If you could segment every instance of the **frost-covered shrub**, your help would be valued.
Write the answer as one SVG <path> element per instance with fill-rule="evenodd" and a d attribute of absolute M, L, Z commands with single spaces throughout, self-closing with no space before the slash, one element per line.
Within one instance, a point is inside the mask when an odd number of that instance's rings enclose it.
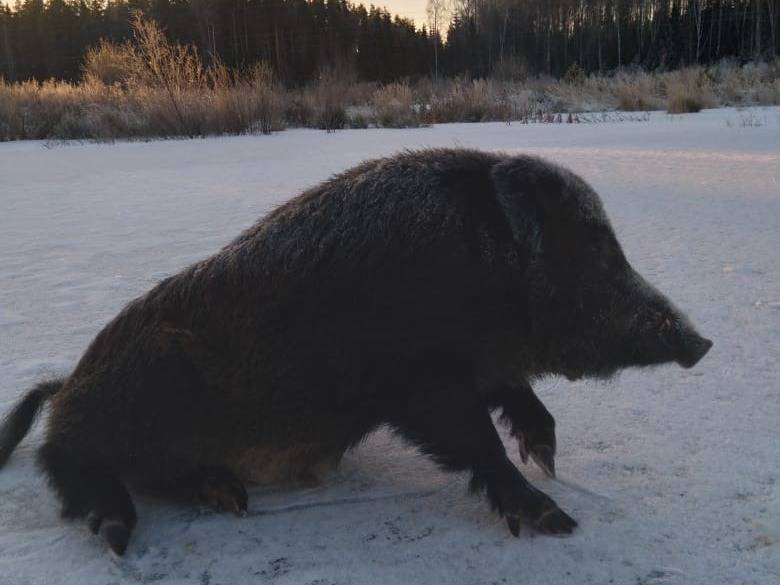
<path fill-rule="evenodd" d="M 389 84 L 376 90 L 372 99 L 372 103 L 378 125 L 385 127 L 399 128 L 408 127 L 414 127 L 419 125 L 419 118 L 415 110 L 412 90 L 406 82 Z"/>
<path fill-rule="evenodd" d="M 672 114 L 699 112 L 702 108 L 712 107 L 717 103 L 712 91 L 711 80 L 701 68 L 689 68 L 666 74 L 664 81 L 667 98 L 667 111 Z"/>

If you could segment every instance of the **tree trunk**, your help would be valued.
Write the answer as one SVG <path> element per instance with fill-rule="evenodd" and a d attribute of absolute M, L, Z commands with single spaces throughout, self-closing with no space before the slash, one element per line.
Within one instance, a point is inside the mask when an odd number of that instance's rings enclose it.
<path fill-rule="evenodd" d="M 16 79 L 15 66 L 8 28 L 5 18 L 3 20 L 3 32 L 5 60 L 7 64 L 8 81 L 15 81 Z"/>
<path fill-rule="evenodd" d="M 237 27 L 236 14 L 236 10 L 235 8 L 231 11 L 232 21 L 232 26 L 233 64 L 234 66 L 238 65 L 239 61 L 238 40 L 239 42 Z"/>
<path fill-rule="evenodd" d="M 618 67 L 622 67 L 622 57 L 621 34 L 620 15 L 616 5 L 614 13 L 614 16 L 617 28 L 617 45 L 618 63 Z"/>
<path fill-rule="evenodd" d="M 505 43 L 509 18 L 509 8 L 510 4 L 508 0 L 505 0 L 505 8 L 504 12 L 503 21 L 502 31 L 500 37 L 500 61 L 503 65 L 504 61 Z"/>
<path fill-rule="evenodd" d="M 639 17 L 638 50 L 638 57 L 639 63 L 642 63 L 642 49 L 644 28 L 645 12 L 645 4 L 646 0 L 641 0 L 640 3 L 639 13 Z"/>
<path fill-rule="evenodd" d="M 547 74 L 550 75 L 552 74 L 551 67 L 551 43 L 552 21 L 552 8 L 548 11 L 547 26 L 546 56 L 546 66 Z"/>
<path fill-rule="evenodd" d="M 755 0 L 755 7 L 754 11 L 755 23 L 755 50 L 754 57 L 757 61 L 760 57 L 761 53 L 761 11 L 760 0 Z"/>
<path fill-rule="evenodd" d="M 700 58 L 701 50 L 702 26 L 702 11 L 701 0 L 693 0 L 693 6 L 695 22 L 696 45 L 695 62 L 698 63 Z"/>
<path fill-rule="evenodd" d="M 435 79 L 438 79 L 438 49 L 439 41 L 438 34 L 434 34 L 434 56 L 435 72 L 435 76 L 434 74 Z"/>

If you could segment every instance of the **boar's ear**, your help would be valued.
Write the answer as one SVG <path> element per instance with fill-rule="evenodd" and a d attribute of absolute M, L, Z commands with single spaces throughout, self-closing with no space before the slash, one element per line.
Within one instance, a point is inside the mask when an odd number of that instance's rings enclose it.
<path fill-rule="evenodd" d="M 520 242 L 527 241 L 538 243 L 542 223 L 545 213 L 553 203 L 556 193 L 560 192 L 560 186 L 555 183 L 556 174 L 550 164 L 538 158 L 526 156 L 506 158 L 492 167 L 491 174 L 497 202 L 501 206 L 516 241 Z"/>

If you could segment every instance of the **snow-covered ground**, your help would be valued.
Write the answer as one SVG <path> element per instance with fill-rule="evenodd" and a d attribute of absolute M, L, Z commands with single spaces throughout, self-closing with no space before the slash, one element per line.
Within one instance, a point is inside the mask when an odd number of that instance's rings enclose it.
<path fill-rule="evenodd" d="M 570 538 L 537 537 L 526 531 L 515 539 L 482 500 L 467 496 L 465 477 L 447 474 L 384 431 L 348 455 L 336 475 L 320 487 L 299 491 L 252 490 L 249 516 L 242 519 L 138 496 L 139 524 L 125 558 L 117 559 L 82 525 L 59 520 L 57 502 L 34 465 L 34 450 L 42 435 L 40 423 L 0 473 L 0 585 L 190 583 L 201 585 L 264 583 L 305 585 L 403 583 L 696 585 L 780 584 L 780 108 L 743 112 L 720 110 L 674 117 L 655 112 L 650 121 L 578 125 L 460 124 L 410 130 L 288 131 L 275 135 L 142 143 L 45 145 L 27 142 L 0 144 L 0 413 L 43 374 L 68 372 L 97 330 L 125 304 L 159 279 L 216 250 L 270 208 L 325 177 L 369 157 L 421 146 L 460 146 L 537 153 L 573 167 L 598 189 L 633 265 L 670 296 L 716 345 L 693 371 L 673 367 L 627 372 L 609 384 L 548 380 L 537 391 L 558 420 L 560 483 L 546 478 L 533 466 L 520 469 L 581 523 Z M 509 454 L 520 464 L 514 443 L 506 437 Z"/>

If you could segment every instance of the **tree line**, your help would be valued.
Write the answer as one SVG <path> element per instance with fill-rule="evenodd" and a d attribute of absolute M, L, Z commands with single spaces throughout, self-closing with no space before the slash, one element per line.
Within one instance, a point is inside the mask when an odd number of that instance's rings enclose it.
<path fill-rule="evenodd" d="M 576 65 L 575 70 L 602 72 L 631 65 L 652 69 L 711 62 L 728 56 L 745 60 L 771 57 L 778 53 L 778 0 L 454 0 L 454 5 L 445 6 L 447 0 L 432 0 L 438 7 L 431 27 L 416 28 L 411 20 L 392 15 L 385 9 L 335 0 L 16 0 L 14 6 L 0 5 L 0 75 L 7 80 L 60 78 L 78 80 L 85 50 L 103 38 L 117 42 L 130 38 L 130 14 L 137 9 L 160 23 L 174 42 L 193 44 L 206 61 L 216 56 L 227 65 L 240 69 L 261 60 L 270 64 L 285 84 L 302 85 L 329 71 L 363 80 L 384 82 L 442 74 L 479 77 L 536 74 L 562 75 Z M 442 22 L 443 14 L 450 18 L 448 27 Z"/>
<path fill-rule="evenodd" d="M 139 10 L 162 26 L 172 41 L 194 45 L 206 63 L 215 55 L 228 66 L 242 69 L 262 60 L 269 63 L 285 83 L 298 86 L 328 71 L 365 80 L 388 82 L 395 79 L 428 75 L 433 66 L 429 55 L 433 54 L 432 40 L 424 29 L 418 30 L 412 21 L 392 15 L 385 9 L 352 4 L 343 0 L 17 0 L 13 8 L 0 4 L 0 75 L 9 80 L 56 78 L 78 80 L 85 50 L 103 38 L 117 43 L 131 38 L 130 16 Z"/>
<path fill-rule="evenodd" d="M 778 52 L 778 0 L 456 0 L 454 15 L 449 32 L 444 61 L 450 74 L 470 71 L 473 75 L 512 74 L 519 70 L 560 76 L 574 64 L 585 72 L 612 70 L 617 67 L 638 66 L 648 69 L 669 68 L 708 63 L 727 57 L 748 60 L 770 59 Z"/>

